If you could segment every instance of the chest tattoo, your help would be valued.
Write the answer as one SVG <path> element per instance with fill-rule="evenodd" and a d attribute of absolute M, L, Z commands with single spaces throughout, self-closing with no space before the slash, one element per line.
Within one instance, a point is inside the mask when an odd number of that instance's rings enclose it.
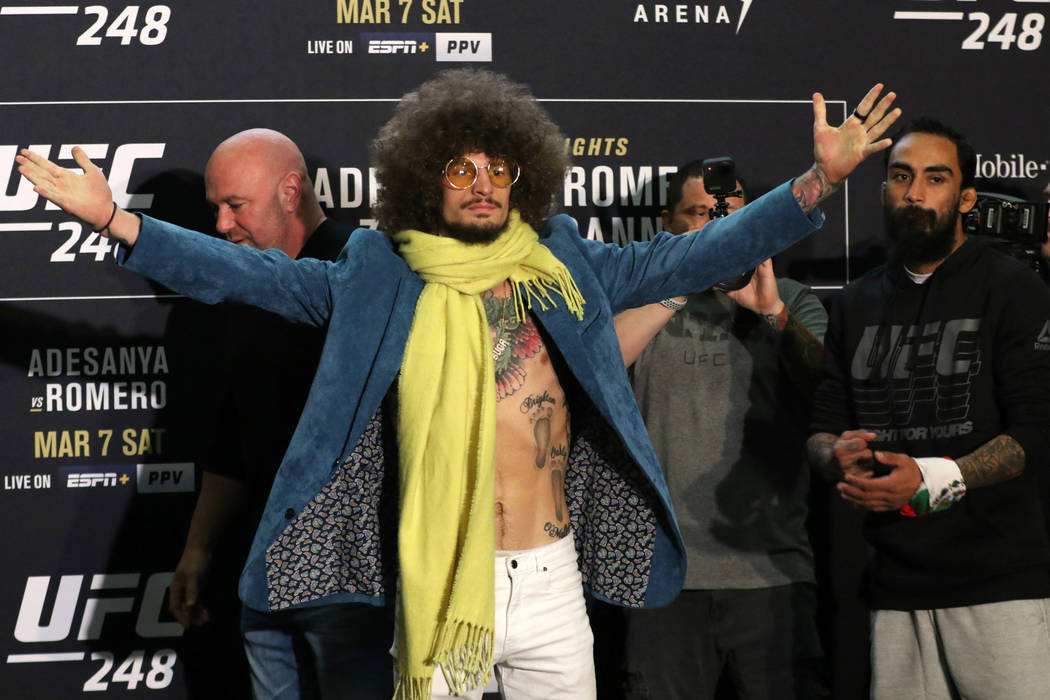
<path fill-rule="evenodd" d="M 482 296 L 483 305 L 492 340 L 494 366 L 498 401 L 513 394 L 523 386 L 527 375 L 524 365 L 524 361 L 538 354 L 543 347 L 542 339 L 532 319 L 528 316 L 523 322 L 517 319 L 513 299 L 509 297 L 497 297 L 486 291 Z"/>

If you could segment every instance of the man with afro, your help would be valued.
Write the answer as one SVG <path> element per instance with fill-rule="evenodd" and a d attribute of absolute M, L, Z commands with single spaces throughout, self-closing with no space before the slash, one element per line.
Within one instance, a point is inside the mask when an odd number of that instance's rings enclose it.
<path fill-rule="evenodd" d="M 663 478 L 632 395 L 611 319 L 617 311 L 700 290 L 753 266 L 816 229 L 823 219 L 817 207 L 865 157 L 890 145 L 882 135 L 899 114 L 877 84 L 840 128 L 827 125 L 823 96 L 814 94 L 814 165 L 802 175 L 696 235 L 658 234 L 652 241 L 619 247 L 582 239 L 572 218 L 552 215 L 567 163 L 563 136 L 526 88 L 492 72 L 467 69 L 444 72 L 403 97 L 372 147 L 380 190 L 375 214 L 384 231 L 356 230 L 336 263 L 291 259 L 277 252 L 236 247 L 115 207 L 105 178 L 78 148 L 74 152 L 82 177 L 23 150 L 19 168 L 43 196 L 123 243 L 120 263 L 205 303 L 229 300 L 261 306 L 297 322 L 327 327 L 327 340 L 308 401 L 274 484 L 242 577 L 240 595 L 248 607 L 271 610 L 344 602 L 396 603 L 396 698 L 480 697 L 494 668 L 503 697 L 577 700 L 595 697 L 592 644 L 582 593 L 626 607 L 666 605 L 681 589 L 686 558 Z"/>

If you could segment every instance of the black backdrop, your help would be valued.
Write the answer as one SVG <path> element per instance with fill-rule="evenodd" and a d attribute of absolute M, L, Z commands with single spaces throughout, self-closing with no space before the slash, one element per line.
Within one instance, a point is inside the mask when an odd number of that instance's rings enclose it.
<path fill-rule="evenodd" d="M 401 94 L 445 67 L 480 64 L 529 84 L 561 125 L 575 158 L 562 201 L 585 235 L 619 243 L 650 236 L 655 222 L 646 205 L 662 201 L 661 185 L 676 164 L 699 156 L 730 154 L 755 183 L 772 186 L 801 172 L 810 163 L 811 92 L 825 93 L 831 121 L 841 121 L 870 84 L 881 80 L 897 92 L 906 115 L 937 114 L 970 136 L 980 153 L 979 175 L 999 178 L 1035 197 L 1050 177 L 1050 131 L 1040 110 L 1048 101 L 1047 0 L 888 0 L 881 2 L 734 0 L 695 3 L 438 0 L 307 0 L 295 2 L 51 5 L 29 0 L 24 5 L 0 4 L 0 55 L 5 68 L 0 106 L 0 165 L 8 174 L 0 197 L 0 458 L 4 571 L 0 575 L 0 681 L 5 697 L 72 697 L 82 692 L 173 698 L 217 695 L 223 676 L 242 672 L 218 650 L 203 681 L 194 675 L 192 645 L 163 610 L 166 584 L 180 552 L 197 485 L 193 451 L 210 385 L 206 359 L 188 349 L 208 346 L 211 332 L 191 303 L 113 266 L 107 244 L 36 197 L 14 169 L 14 152 L 27 145 L 71 166 L 69 147 L 84 144 L 106 172 L 121 204 L 206 231 L 212 226 L 202 199 L 202 166 L 214 145 L 236 130 L 262 125 L 284 131 L 301 146 L 323 202 L 334 218 L 367 225 L 375 185 L 368 168 L 368 143 Z M 868 163 L 851 178 L 844 194 L 828 203 L 825 229 L 776 259 L 777 270 L 829 293 L 882 259 L 877 163 Z M 855 534 L 856 518 L 833 501 L 816 524 L 828 537 L 832 653 L 840 697 L 863 697 L 866 613 L 855 598 L 856 575 L 865 553 Z"/>

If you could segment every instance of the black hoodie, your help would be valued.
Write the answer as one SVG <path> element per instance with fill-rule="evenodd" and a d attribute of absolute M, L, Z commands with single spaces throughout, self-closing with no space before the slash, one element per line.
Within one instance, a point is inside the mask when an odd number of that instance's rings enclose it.
<path fill-rule="evenodd" d="M 913 283 L 899 263 L 879 267 L 845 288 L 832 307 L 825 345 L 825 378 L 815 397 L 813 429 L 838 435 L 845 430 L 864 428 L 880 434 L 873 448 L 922 457 L 963 457 L 998 435 L 1009 435 L 1023 447 L 1027 463 L 1021 476 L 990 486 L 973 489 L 949 510 L 917 518 L 893 513 L 868 514 L 864 534 L 876 552 L 867 574 L 872 607 L 904 610 L 942 608 L 1020 599 L 1050 597 L 1050 548 L 1037 479 L 1045 479 L 1050 454 L 1050 292 L 1036 274 L 1005 254 L 971 238 L 946 259 L 923 285 Z"/>

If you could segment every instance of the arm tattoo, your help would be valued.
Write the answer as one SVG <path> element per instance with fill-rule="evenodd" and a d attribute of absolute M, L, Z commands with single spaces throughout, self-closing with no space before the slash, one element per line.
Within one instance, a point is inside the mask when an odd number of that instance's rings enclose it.
<path fill-rule="evenodd" d="M 999 435 L 967 455 L 956 460 L 964 480 L 968 488 L 975 488 L 1004 482 L 1021 474 L 1025 467 L 1025 454 L 1021 445 L 1008 435 Z"/>
<path fill-rule="evenodd" d="M 819 203 L 835 191 L 841 183 L 832 183 L 819 165 L 815 165 L 791 183 L 792 192 L 802 211 L 808 214 L 816 208 Z"/>
<path fill-rule="evenodd" d="M 842 476 L 841 471 L 835 463 L 833 448 L 837 438 L 833 433 L 816 433 L 807 440 L 807 455 L 810 465 L 815 469 L 826 479 L 830 481 L 838 481 Z"/>
<path fill-rule="evenodd" d="M 770 313 L 762 314 L 762 317 L 773 331 L 780 331 L 784 330 L 788 321 L 787 308 L 785 304 L 779 313 Z"/>

